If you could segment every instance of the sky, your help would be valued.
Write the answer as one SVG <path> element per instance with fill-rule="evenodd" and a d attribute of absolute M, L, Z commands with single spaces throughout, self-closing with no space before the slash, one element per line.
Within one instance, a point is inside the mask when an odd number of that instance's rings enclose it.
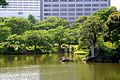
<path fill-rule="evenodd" d="M 111 6 L 116 6 L 119 11 L 120 9 L 120 0 L 111 0 Z"/>

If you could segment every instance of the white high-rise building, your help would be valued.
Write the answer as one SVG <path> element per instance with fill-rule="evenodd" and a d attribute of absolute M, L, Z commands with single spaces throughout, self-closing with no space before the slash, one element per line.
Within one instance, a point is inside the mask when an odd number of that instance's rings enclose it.
<path fill-rule="evenodd" d="M 44 19 L 50 16 L 56 16 L 60 18 L 64 18 L 70 21 L 71 22 L 72 22 L 77 18 L 80 16 L 88 16 L 90 15 L 97 10 L 108 7 L 109 5 L 110 7 L 110 0 L 44 0 L 43 5 L 43 12 L 42 10 L 43 14 L 43 19 Z"/>
<path fill-rule="evenodd" d="M 6 1 L 10 4 L 5 8 L 0 8 L 0 16 L 3 17 L 8 17 L 12 16 L 21 17 L 26 17 L 30 14 L 32 14 L 36 19 L 41 20 L 45 19 L 50 16 L 57 16 L 57 17 L 66 19 L 70 21 L 71 22 L 72 22 L 77 18 L 80 16 L 88 16 L 90 15 L 97 10 L 111 6 L 110 5 L 110 0 L 8 0 Z"/>
<path fill-rule="evenodd" d="M 7 1 L 9 5 L 4 8 L 1 8 L 0 6 L 0 17 L 9 17 L 14 16 L 19 17 L 23 17 L 27 18 L 30 13 L 31 15 L 35 16 L 36 19 L 40 20 L 40 1 L 42 0 L 5 0 Z"/>

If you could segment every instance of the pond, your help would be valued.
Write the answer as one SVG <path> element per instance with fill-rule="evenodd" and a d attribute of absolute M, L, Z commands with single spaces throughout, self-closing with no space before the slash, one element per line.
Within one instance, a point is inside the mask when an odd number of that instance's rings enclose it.
<path fill-rule="evenodd" d="M 0 56 L 0 80 L 120 80 L 120 64 L 104 63 L 91 63 L 87 64 L 80 62 L 75 62 L 63 63 L 59 62 L 59 58 L 61 58 L 57 55 L 48 55 L 44 54 L 46 55 L 29 55 L 10 56 Z"/>

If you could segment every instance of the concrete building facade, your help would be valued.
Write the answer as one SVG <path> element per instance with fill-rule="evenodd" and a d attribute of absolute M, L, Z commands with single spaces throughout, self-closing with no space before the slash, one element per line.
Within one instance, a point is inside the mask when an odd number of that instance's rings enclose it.
<path fill-rule="evenodd" d="M 111 6 L 110 5 L 110 0 L 8 0 L 6 1 L 10 4 L 6 7 L 8 8 L 0 8 L 0 16 L 5 17 L 15 16 L 20 17 L 26 17 L 30 14 L 32 14 L 37 19 L 41 20 L 45 19 L 50 16 L 57 16 L 57 17 L 66 19 L 70 21 L 71 22 L 72 22 L 77 18 L 80 16 L 89 16 L 94 12 L 97 10 Z"/>
<path fill-rule="evenodd" d="M 0 6 L 0 17 L 9 17 L 14 16 L 19 17 L 23 17 L 27 18 L 30 13 L 31 15 L 35 16 L 36 19 L 40 19 L 40 1 L 42 0 L 5 0 L 7 1 L 9 5 L 4 8 L 1 8 Z"/>
<path fill-rule="evenodd" d="M 94 12 L 97 10 L 108 7 L 109 5 L 110 7 L 110 0 L 44 0 L 43 5 L 43 9 L 42 7 L 43 11 L 42 9 L 43 15 L 42 14 L 43 18 L 44 19 L 50 16 L 57 16 L 57 17 L 66 19 L 70 21 L 71 22 L 72 22 L 77 18 L 80 16 L 89 16 Z"/>

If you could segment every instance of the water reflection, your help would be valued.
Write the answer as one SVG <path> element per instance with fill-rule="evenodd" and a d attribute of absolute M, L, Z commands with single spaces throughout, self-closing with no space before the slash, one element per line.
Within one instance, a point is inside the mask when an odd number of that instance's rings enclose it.
<path fill-rule="evenodd" d="M 32 56 L 28 55 L 30 56 L 0 56 L 0 80 L 120 80 L 120 64 L 112 64 L 108 63 L 100 64 L 92 64 L 94 63 L 88 64 L 84 64 L 79 62 L 69 63 L 65 63 L 63 64 L 59 62 L 59 55 L 43 55 L 35 56 L 37 55 Z"/>
<path fill-rule="evenodd" d="M 40 80 L 40 75 L 39 68 L 36 66 L 30 66 L 32 67 L 28 66 L 30 67 L 21 67 L 7 68 L 1 68 L 0 71 L 0 80 Z"/>
<path fill-rule="evenodd" d="M 93 64 L 89 65 L 91 66 L 91 69 L 90 69 L 92 73 L 92 76 L 93 80 L 120 80 L 120 77 L 117 76 L 120 76 L 120 64 L 109 64 L 111 63 L 107 64 L 108 63 L 104 64 Z"/>
<path fill-rule="evenodd" d="M 59 63 L 60 56 L 55 54 L 48 54 L 50 55 L 44 54 L 46 55 L 16 55 L 18 56 L 12 55 L 4 56 L 0 56 L 0 67 L 6 67 L 9 66 L 7 67 L 13 66 L 11 67 L 16 66 L 20 67 L 18 66 L 31 65 L 40 64 L 55 63 Z"/>

